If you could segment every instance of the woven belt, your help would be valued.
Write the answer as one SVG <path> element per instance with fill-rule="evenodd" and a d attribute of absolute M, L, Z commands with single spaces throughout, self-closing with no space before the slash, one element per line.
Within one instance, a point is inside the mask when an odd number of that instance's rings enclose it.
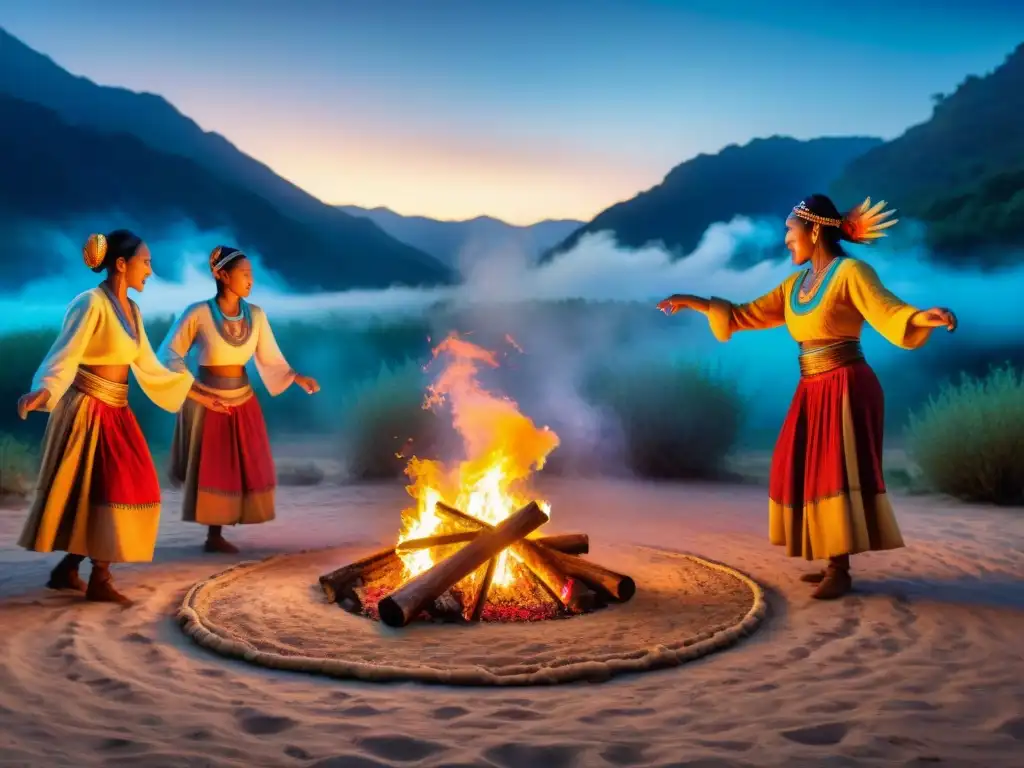
<path fill-rule="evenodd" d="M 206 393 L 216 397 L 229 406 L 240 406 L 247 402 L 254 394 L 246 372 L 237 377 L 216 376 L 204 367 L 200 367 L 198 379 L 194 383 L 195 388 Z"/>
<path fill-rule="evenodd" d="M 122 408 L 128 406 L 128 384 L 113 382 L 79 368 L 72 384 L 73 388 L 85 395 L 93 398 L 111 407 Z"/>
<path fill-rule="evenodd" d="M 856 340 L 846 340 L 823 346 L 800 350 L 799 361 L 801 375 L 805 377 L 829 372 L 856 363 L 865 361 L 860 342 Z"/>

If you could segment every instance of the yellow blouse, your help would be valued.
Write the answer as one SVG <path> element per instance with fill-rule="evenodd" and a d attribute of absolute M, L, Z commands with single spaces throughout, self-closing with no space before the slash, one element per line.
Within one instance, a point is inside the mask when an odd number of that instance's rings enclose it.
<path fill-rule="evenodd" d="M 169 370 L 160 363 L 148 339 L 138 306 L 130 301 L 133 318 L 126 318 L 121 308 L 103 287 L 99 286 L 76 297 L 68 307 L 61 331 L 34 376 L 31 390 L 45 389 L 51 394 L 43 410 L 50 411 L 55 408 L 72 383 L 80 365 L 98 366 L 129 365 L 138 383 L 149 399 L 165 410 L 175 413 L 182 406 L 192 386 L 193 378 L 189 371 L 180 372 Z"/>
<path fill-rule="evenodd" d="M 874 269 L 868 263 L 849 257 L 839 257 L 832 262 L 814 294 L 804 302 L 798 294 L 803 281 L 809 278 L 809 269 L 801 270 L 790 276 L 772 291 L 750 302 L 736 305 L 717 297 L 711 298 L 708 318 L 712 332 L 719 341 L 726 342 L 736 331 L 772 329 L 784 324 L 796 342 L 821 341 L 835 341 L 860 338 L 865 320 L 891 344 L 904 349 L 916 349 L 927 341 L 933 329 L 913 327 L 909 322 L 918 309 L 902 301 L 884 287 Z"/>

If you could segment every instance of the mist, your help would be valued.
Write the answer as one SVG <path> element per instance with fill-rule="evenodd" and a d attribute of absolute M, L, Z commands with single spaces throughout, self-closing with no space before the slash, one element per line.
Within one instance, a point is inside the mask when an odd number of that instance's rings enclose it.
<path fill-rule="evenodd" d="M 427 318 L 440 304 L 446 308 L 445 321 L 431 327 L 432 339 L 452 330 L 475 336 L 478 343 L 504 349 L 508 377 L 496 384 L 509 390 L 536 422 L 555 422 L 577 442 L 593 445 L 609 440 L 615 426 L 584 397 L 582 383 L 588 373 L 601 365 L 642 372 L 652 359 L 693 361 L 735 378 L 748 401 L 746 435 L 754 442 L 769 440 L 778 429 L 798 377 L 795 345 L 785 330 L 739 334 L 727 345 L 714 340 L 703 317 L 686 313 L 667 318 L 654 308 L 657 301 L 676 292 L 746 301 L 772 289 L 794 270 L 782 246 L 783 224 L 739 218 L 709 226 L 695 251 L 682 257 L 657 244 L 634 250 L 621 249 L 609 233 L 590 234 L 553 262 L 536 267 L 529 255 L 508 248 L 484 253 L 478 246 L 459 260 L 464 281 L 453 289 L 386 289 L 300 295 L 269 268 L 263 255 L 249 251 L 258 280 L 251 299 L 266 309 L 273 323 L 295 320 L 314 325 L 328 316 L 354 322 Z M 952 372 L 980 360 L 994 361 L 1015 356 L 1024 345 L 1024 315 L 1017 305 L 1024 286 L 1024 266 L 998 273 L 956 270 L 930 263 L 925 249 L 904 237 L 896 247 L 850 248 L 852 255 L 871 261 L 889 289 L 916 307 L 947 306 L 957 313 L 961 326 L 955 335 L 938 330 L 923 352 L 906 352 L 890 346 L 869 328 L 864 333 L 865 355 L 882 378 L 890 409 L 903 418 L 907 408 L 920 403 Z M 210 297 L 213 287 L 206 261 L 213 244 L 236 242 L 229 231 L 202 231 L 184 222 L 149 238 L 156 273 L 137 300 L 147 319 L 178 314 L 186 305 Z M 58 275 L 31 281 L 15 292 L 0 294 L 0 333 L 36 328 L 56 328 L 71 297 L 96 284 L 97 278 L 80 263 L 81 234 L 70 229 L 41 234 L 68 266 Z M 336 353 L 313 338 L 308 348 L 283 350 L 326 384 L 339 373 Z M 752 248 L 778 256 L 751 266 L 736 256 Z M 566 311 L 565 300 L 587 302 L 586 311 Z"/>

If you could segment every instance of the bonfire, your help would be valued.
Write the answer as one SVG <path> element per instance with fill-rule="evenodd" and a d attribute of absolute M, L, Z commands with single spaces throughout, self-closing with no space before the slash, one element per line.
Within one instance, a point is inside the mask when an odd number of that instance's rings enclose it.
<path fill-rule="evenodd" d="M 498 368 L 498 355 L 453 334 L 433 350 L 434 363 L 443 366 L 425 396 L 424 408 L 450 411 L 453 425 L 462 442 L 462 460 L 452 463 L 412 456 L 406 467 L 412 504 L 404 511 L 396 545 L 319 577 L 326 598 L 351 611 L 400 627 L 418 618 L 460 621 L 518 621 L 568 617 L 631 598 L 636 589 L 631 579 L 581 558 L 590 550 L 586 534 L 543 535 L 540 529 L 553 517 L 550 503 L 537 497 L 530 482 L 560 441 L 553 430 L 535 425 L 510 398 L 492 393 L 478 380 L 481 368 Z"/>

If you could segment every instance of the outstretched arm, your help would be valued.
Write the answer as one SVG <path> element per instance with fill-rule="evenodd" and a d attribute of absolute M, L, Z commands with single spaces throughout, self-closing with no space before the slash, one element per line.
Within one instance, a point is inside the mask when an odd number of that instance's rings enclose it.
<path fill-rule="evenodd" d="M 857 310 L 874 329 L 893 345 L 905 349 L 916 349 L 926 343 L 935 327 L 946 327 L 950 330 L 955 330 L 956 318 L 951 312 L 939 308 L 921 311 L 898 298 L 883 285 L 875 270 L 868 264 L 858 261 L 851 264 L 847 287 L 848 295 Z"/>
<path fill-rule="evenodd" d="M 784 284 L 781 284 L 772 291 L 750 302 L 737 305 L 717 297 L 706 299 L 694 296 L 678 295 L 669 298 L 659 304 L 659 308 L 671 314 L 681 308 L 688 308 L 702 313 L 707 316 L 712 333 L 719 341 L 727 342 L 736 331 L 757 330 L 765 330 L 781 326 L 785 323 L 785 295 Z"/>

